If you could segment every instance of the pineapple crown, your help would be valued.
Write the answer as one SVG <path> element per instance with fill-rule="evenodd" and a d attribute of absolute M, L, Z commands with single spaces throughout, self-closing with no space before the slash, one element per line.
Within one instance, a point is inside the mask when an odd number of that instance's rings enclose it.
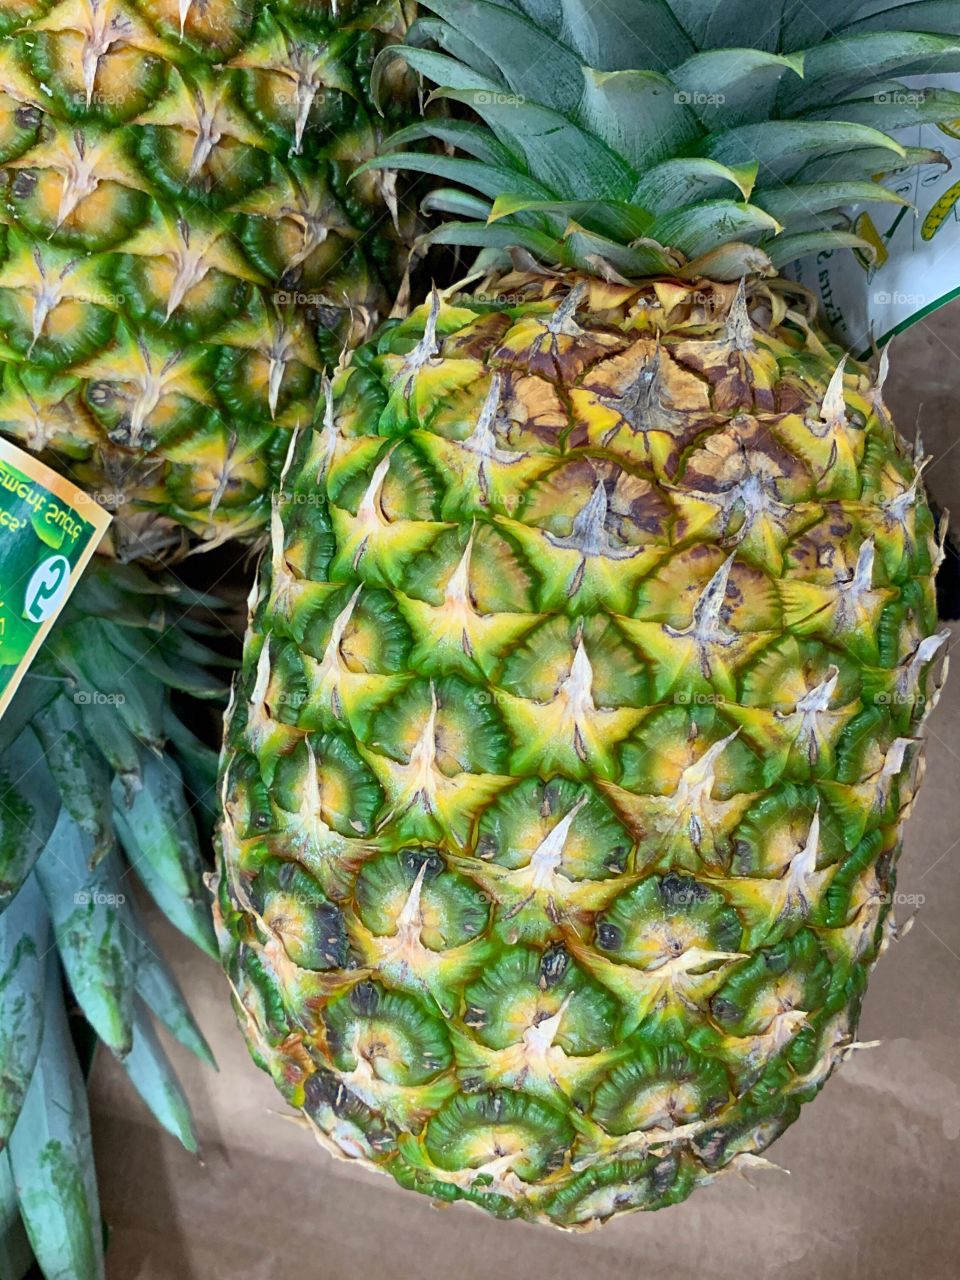
<path fill-rule="evenodd" d="M 523 249 L 544 263 L 618 278 L 668 274 L 733 279 L 752 273 L 772 274 L 803 254 L 845 246 L 873 250 L 852 231 L 843 209 L 864 202 L 909 203 L 876 179 L 922 163 L 946 163 L 939 151 L 902 145 L 890 135 L 908 126 L 960 117 L 960 93 L 892 77 L 940 76 L 960 69 L 960 7 L 952 0 L 781 0 L 762 6 L 747 0 L 422 0 L 430 13 L 411 27 L 406 44 L 382 51 L 373 70 L 374 94 L 397 57 L 437 86 L 431 95 L 468 108 L 480 122 L 453 114 L 403 128 L 362 169 L 415 169 L 456 184 L 433 191 L 425 206 L 450 218 L 427 235 L 426 241 L 500 251 Z M 404 148 L 426 139 L 441 141 L 449 153 L 438 156 Z"/>

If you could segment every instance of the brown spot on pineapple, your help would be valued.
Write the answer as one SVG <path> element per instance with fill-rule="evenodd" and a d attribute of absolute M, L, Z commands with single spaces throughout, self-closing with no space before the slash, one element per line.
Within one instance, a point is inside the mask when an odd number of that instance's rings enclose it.
<path fill-rule="evenodd" d="M 14 113 L 15 122 L 18 128 L 23 129 L 32 129 L 38 126 L 42 118 L 42 113 L 38 107 L 24 104 L 17 107 Z"/>
<path fill-rule="evenodd" d="M 723 429 L 710 437 L 686 459 L 679 482 L 684 486 L 705 492 L 718 493 L 745 486 L 754 480 L 763 496 L 775 502 L 794 503 L 811 500 L 815 494 L 814 481 L 803 462 L 790 452 L 775 435 L 775 423 L 767 419 L 761 420 L 741 414 Z"/>
<path fill-rule="evenodd" d="M 443 339 L 441 346 L 442 355 L 447 358 L 475 359 L 479 361 L 487 362 L 493 349 L 500 343 L 511 325 L 511 317 L 503 312 L 495 311 L 480 316 L 475 320 Z"/>
<path fill-rule="evenodd" d="M 33 194 L 38 184 L 38 175 L 33 171 L 24 169 L 17 172 L 11 185 L 11 194 L 16 199 L 22 200 L 29 199 Z"/>
<path fill-rule="evenodd" d="M 805 579 L 833 583 L 838 572 L 845 569 L 844 558 L 848 548 L 852 550 L 853 560 L 849 567 L 852 571 L 860 539 L 855 536 L 853 521 L 843 516 L 838 504 L 830 504 L 825 510 L 825 517 L 809 528 L 789 546 L 788 553 L 789 566 Z"/>
<path fill-rule="evenodd" d="M 707 387 L 703 380 L 682 369 L 672 357 L 668 348 L 651 338 L 643 338 L 634 342 L 625 350 L 594 365 L 583 378 L 572 399 L 576 422 L 571 443 L 599 445 L 619 453 L 623 448 L 633 455 L 639 445 L 645 453 L 651 450 L 650 434 L 659 433 L 681 447 L 710 423 L 710 405 Z"/>
<path fill-rule="evenodd" d="M 493 353 L 493 359 L 556 379 L 565 385 L 573 384 L 586 368 L 613 351 L 622 349 L 628 344 L 625 336 L 615 331 L 590 325 L 581 311 L 587 290 L 585 281 L 575 281 L 567 294 L 548 310 L 526 313 L 515 321 Z"/>
<path fill-rule="evenodd" d="M 601 484 L 606 498 L 604 533 L 616 543 L 626 547 L 636 547 L 667 540 L 670 515 L 670 507 L 657 487 L 645 479 L 626 470 L 614 459 L 580 455 L 563 460 L 531 489 L 523 515 L 524 523 L 543 528 L 560 537 L 568 536 L 578 513 L 582 512 Z"/>
<path fill-rule="evenodd" d="M 293 1086 L 300 1085 L 314 1069 L 313 1061 L 303 1043 L 304 1037 L 302 1032 L 295 1032 L 286 1037 L 278 1047 L 277 1051 L 282 1060 L 284 1077 L 287 1082 Z"/>

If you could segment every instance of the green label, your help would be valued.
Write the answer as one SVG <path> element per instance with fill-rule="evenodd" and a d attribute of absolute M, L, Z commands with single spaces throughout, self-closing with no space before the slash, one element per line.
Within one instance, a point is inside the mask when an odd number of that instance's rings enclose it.
<path fill-rule="evenodd" d="M 0 438 L 0 714 L 3 713 L 44 638 L 62 608 L 109 523 L 110 517 L 94 499 L 27 453 Z"/>

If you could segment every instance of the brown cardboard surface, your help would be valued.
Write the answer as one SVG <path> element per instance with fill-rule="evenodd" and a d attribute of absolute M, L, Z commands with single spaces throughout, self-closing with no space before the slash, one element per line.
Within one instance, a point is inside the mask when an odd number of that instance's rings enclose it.
<path fill-rule="evenodd" d="M 884 397 L 903 435 L 911 442 L 919 429 L 931 460 L 925 472 L 925 482 L 934 499 L 954 512 L 955 518 L 960 518 L 960 432 L 957 428 L 957 401 L 960 388 L 960 303 L 958 299 L 926 317 L 890 344 L 891 370 Z"/>
<path fill-rule="evenodd" d="M 91 1085 L 103 1210 L 110 1229 L 109 1280 L 357 1280 L 380 1275 L 407 1280 L 575 1280 L 773 1280 L 951 1280 L 960 1275 L 960 733 L 960 675 L 956 674 L 928 725 L 927 777 L 907 832 L 897 892 L 923 898 L 918 910 L 906 900 L 896 910 L 901 924 L 916 910 L 913 926 L 883 957 L 873 977 L 858 1034 L 881 1045 L 855 1052 L 767 1156 L 785 1168 L 731 1174 L 676 1208 L 617 1220 L 593 1234 L 577 1236 L 542 1227 L 498 1222 L 465 1205 L 441 1210 L 386 1179 L 331 1159 L 299 1124 L 278 1118 L 285 1106 L 269 1080 L 249 1061 L 218 969 L 157 920 L 151 920 L 221 1065 L 215 1075 L 175 1045 L 170 1049 L 195 1111 L 204 1163 L 200 1163 L 155 1126 L 110 1055 L 100 1053 Z M 934 396 L 942 397 L 941 440 L 927 439 L 943 453 L 957 435 L 954 402 L 960 378 L 950 327 L 960 311 L 954 307 L 904 338 L 906 360 L 894 355 L 899 422 L 911 436 L 919 399 L 918 378 L 940 367 Z M 930 477 L 942 500 L 960 492 L 951 481 L 960 449 Z M 952 378 L 952 400 L 946 404 L 946 378 Z"/>

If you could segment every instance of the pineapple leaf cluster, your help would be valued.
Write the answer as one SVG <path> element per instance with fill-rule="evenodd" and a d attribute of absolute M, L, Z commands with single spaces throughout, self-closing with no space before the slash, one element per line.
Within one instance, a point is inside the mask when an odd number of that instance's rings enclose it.
<path fill-rule="evenodd" d="M 435 242 L 492 249 L 522 249 L 551 264 L 635 278 L 659 274 L 734 280 L 745 274 L 773 273 L 805 253 L 847 247 L 870 249 L 852 230 L 842 210 L 866 202 L 905 202 L 876 177 L 942 158 L 932 151 L 902 145 L 889 135 L 908 126 L 949 118 L 960 110 L 960 94 L 936 86 L 937 77 L 960 66 L 956 16 L 944 8 L 903 4 L 891 11 L 864 17 L 859 5 L 838 16 L 833 5 L 784 4 L 766 20 L 759 45 L 740 48 L 743 31 L 750 28 L 749 6 L 668 4 L 583 6 L 579 1 L 426 0 L 424 8 L 437 15 L 416 22 L 409 43 L 380 53 L 373 84 L 400 59 L 437 86 L 435 96 L 468 108 L 486 127 L 464 120 L 426 121 L 399 131 L 388 142 L 391 152 L 367 161 L 360 170 L 416 169 L 457 185 L 433 192 L 430 206 L 451 215 L 427 237 Z M 443 157 L 405 152 L 402 146 L 427 136 L 452 145 L 456 153 Z M 919 90 L 894 77 L 930 74 L 932 85 Z"/>
<path fill-rule="evenodd" d="M 23 1275 L 31 1252 L 46 1275 L 93 1280 L 102 1275 L 102 1235 L 84 1078 L 68 1025 L 68 993 L 101 1043 L 111 1050 L 158 1121 L 192 1151 L 197 1149 L 189 1108 L 157 1033 L 156 1023 L 211 1066 L 213 1057 L 174 978 L 150 938 L 136 897 L 144 890 L 170 922 L 203 951 L 216 954 L 204 891 L 201 834 L 211 823 L 217 757 L 178 716 L 171 690 L 208 700 L 224 696 L 224 680 L 212 673 L 221 660 L 209 646 L 209 628 L 189 612 L 205 602 L 172 582 L 158 582 L 133 566 L 99 565 L 89 570 L 0 723 L 0 1077 L 0 1268 L 5 1278 Z"/>

